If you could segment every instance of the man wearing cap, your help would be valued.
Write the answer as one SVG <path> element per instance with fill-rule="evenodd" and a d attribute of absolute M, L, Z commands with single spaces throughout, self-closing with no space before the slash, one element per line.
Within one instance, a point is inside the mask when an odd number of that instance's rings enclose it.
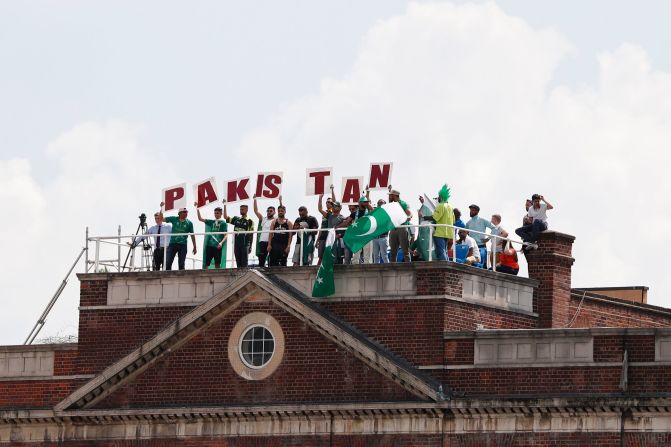
<path fill-rule="evenodd" d="M 372 241 L 372 263 L 389 263 L 388 252 L 388 244 L 387 240 L 389 232 L 387 232 L 377 237 L 377 238 Z M 386 201 L 380 198 L 377 203 L 377 208 L 379 208 L 386 204 Z"/>
<path fill-rule="evenodd" d="M 152 235 L 156 235 L 156 237 L 152 238 L 153 244 L 153 256 L 152 267 L 154 271 L 161 270 L 164 260 L 164 249 L 169 243 L 169 236 L 172 230 L 172 225 L 163 222 L 163 217 L 160 212 L 156 212 L 154 215 L 156 225 L 149 228 L 144 235 L 134 238 L 132 245 L 131 243 L 132 248 L 136 247 L 145 239 Z"/>
<path fill-rule="evenodd" d="M 358 207 L 350 207 L 351 214 L 338 226 L 342 228 L 350 226 L 359 219 L 369 213 L 373 209 L 367 196 L 361 196 L 358 202 Z M 371 262 L 371 244 L 367 243 L 362 249 L 360 253 L 354 254 L 345 246 L 345 264 L 351 264 L 354 258 L 354 264 L 365 264 Z"/>
<path fill-rule="evenodd" d="M 323 194 L 319 196 L 318 207 L 319 211 L 325 219 L 326 228 L 322 225 L 324 229 L 336 228 L 343 222 L 344 218 L 341 214 L 342 207 L 340 203 L 341 202 L 333 201 L 331 211 L 324 211 L 322 206 Z M 336 231 L 336 239 L 332 247 L 332 255 L 334 260 L 334 264 L 342 264 L 343 249 L 344 245 L 342 239 L 343 232 L 339 231 Z M 319 261 L 321 263 L 325 246 L 322 245 Z"/>
<path fill-rule="evenodd" d="M 203 269 L 208 269 L 213 259 L 215 264 L 215 268 L 222 268 L 222 248 L 226 240 L 227 236 L 226 234 L 209 234 L 205 236 L 205 257 L 203 265 Z M 193 204 L 196 207 L 198 219 L 206 225 L 206 233 L 218 233 L 227 231 L 227 224 L 222 218 L 222 207 L 215 207 L 214 214 L 215 219 L 204 219 L 201 215 L 197 201 Z"/>
<path fill-rule="evenodd" d="M 167 249 L 166 270 L 171 270 L 174 259 L 177 254 L 178 257 L 178 266 L 179 270 L 184 270 L 187 251 L 187 238 L 186 234 L 194 232 L 193 225 L 191 221 L 187 219 L 188 211 L 186 208 L 180 208 L 177 216 L 169 216 L 165 218 L 165 222 L 172 224 L 172 235 Z M 193 246 L 192 254 L 197 254 L 195 235 L 191 234 L 191 238 Z M 161 208 L 162 210 L 165 202 L 161 202 Z M 160 212 L 161 218 L 163 218 L 162 211 Z"/>
<path fill-rule="evenodd" d="M 303 243 L 303 254 L 302 265 L 311 265 L 313 258 L 316 235 L 318 233 L 305 231 L 304 233 L 298 232 L 297 234 L 297 238 L 292 260 L 294 266 L 301 265 L 300 255 L 301 251 L 301 243 Z M 295 221 L 293 225 L 294 229 L 311 230 L 315 230 L 319 228 L 319 224 L 316 218 L 313 216 L 308 215 L 308 209 L 304 206 L 300 206 L 298 210 L 299 212 L 299 216 Z M 303 241 L 302 239 L 304 234 L 305 240 Z"/>
<path fill-rule="evenodd" d="M 409 236 L 407 228 L 400 227 L 394 229 L 389 232 L 389 243 L 391 250 L 391 258 L 392 262 L 396 262 L 397 258 L 397 253 L 399 246 L 402 249 L 404 262 L 410 262 L 409 247 Z M 398 202 L 408 218 L 403 225 L 409 225 L 412 214 L 406 202 L 400 199 L 400 191 L 392 189 L 391 185 L 389 185 L 389 203 Z"/>
<path fill-rule="evenodd" d="M 485 248 L 485 257 L 483 260 L 486 269 L 487 250 L 486 252 L 486 242 L 489 240 L 486 234 L 480 234 L 486 232 L 486 229 L 495 230 L 496 227 L 488 220 L 479 216 L 480 206 L 473 204 L 469 206 L 470 215 L 470 219 L 466 224 L 466 228 L 470 231 L 470 235 L 475 241 L 479 249 L 480 248 Z"/>
<path fill-rule="evenodd" d="M 251 253 L 253 237 L 253 233 L 246 233 L 244 234 L 236 234 L 234 238 L 234 253 L 236 261 L 236 266 L 239 268 L 248 267 L 248 255 Z M 244 232 L 253 231 L 253 221 L 247 217 L 248 206 L 244 204 L 240 205 L 240 216 L 229 217 L 227 213 L 227 209 L 225 201 L 223 201 L 224 205 L 223 210 L 224 218 L 227 223 L 232 224 L 234 228 L 234 232 Z"/>

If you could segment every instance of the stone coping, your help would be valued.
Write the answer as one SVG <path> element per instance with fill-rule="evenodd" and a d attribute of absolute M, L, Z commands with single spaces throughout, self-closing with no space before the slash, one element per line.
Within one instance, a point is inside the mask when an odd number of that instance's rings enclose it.
<path fill-rule="evenodd" d="M 448 331 L 444 332 L 444 339 L 475 339 L 498 338 L 521 338 L 536 337 L 541 338 L 545 337 L 568 336 L 597 336 L 632 335 L 671 336 L 671 328 L 612 328 L 605 327 L 601 328 L 558 328 L 536 329 L 487 329 L 472 331 Z"/>
<path fill-rule="evenodd" d="M 283 273 L 290 274 L 294 272 L 312 272 L 316 274 L 317 266 L 292 267 L 236 268 L 199 270 L 165 271 L 158 272 L 150 271 L 136 272 L 78 273 L 77 277 L 81 280 L 135 279 L 140 280 L 155 279 L 175 277 L 175 278 L 192 276 L 209 277 L 222 275 L 231 276 L 238 276 L 249 270 L 257 270 L 267 275 L 277 275 L 281 277 Z M 537 287 L 539 283 L 537 280 L 486 270 L 448 261 L 433 261 L 429 262 L 396 263 L 382 264 L 344 265 L 335 265 L 335 275 L 339 273 L 369 271 L 373 272 L 384 271 L 395 271 L 404 272 L 410 270 L 416 270 L 437 269 L 478 275 L 484 277 L 511 282 L 533 287 Z"/>
<path fill-rule="evenodd" d="M 59 351 L 78 350 L 78 343 L 63 343 L 61 344 L 45 344 L 23 345 L 10 345 L 0 346 L 0 353 L 9 352 L 46 352 Z"/>

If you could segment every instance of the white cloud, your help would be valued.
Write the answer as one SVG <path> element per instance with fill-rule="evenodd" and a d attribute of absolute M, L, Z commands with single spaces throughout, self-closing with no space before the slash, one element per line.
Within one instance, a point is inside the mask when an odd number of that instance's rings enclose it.
<path fill-rule="evenodd" d="M 369 161 L 391 160 L 396 163 L 394 183 L 411 202 L 420 192 L 437 190 L 445 180 L 453 187 L 453 203 L 463 208 L 472 202 L 480 203 L 484 214 L 503 213 L 505 226 L 513 230 L 522 216 L 524 199 L 536 191 L 545 194 L 557 208 L 551 212 L 551 225 L 555 230 L 576 234 L 574 285 L 651 285 L 651 302 L 670 305 L 671 285 L 666 277 L 663 254 L 664 232 L 671 229 L 671 210 L 666 205 L 671 188 L 667 173 L 670 158 L 666 151 L 671 144 L 671 74 L 653 70 L 644 49 L 628 44 L 598 56 L 599 75 L 597 84 L 574 87 L 551 84 L 555 71 L 575 50 L 558 31 L 533 28 L 521 19 L 508 16 L 494 4 L 457 6 L 447 3 L 412 3 L 404 15 L 378 22 L 368 33 L 350 73 L 340 79 L 324 79 L 318 95 L 297 100 L 279 111 L 268 125 L 252 131 L 241 143 L 237 155 L 251 163 L 262 158 L 300 178 L 304 166 L 335 166 L 337 175 L 365 175 Z M 303 196 L 299 185 L 286 185 L 295 196 Z M 643 252 L 660 254 L 648 263 Z M 265 151 L 272 141 L 272 153 Z"/>
<path fill-rule="evenodd" d="M 42 184 L 32 175 L 29 162 L 25 160 L 0 161 L 0 201 L 7 203 L 18 218 L 10 221 L 1 234 L 1 242 L 9 255 L 2 258 L 1 271 L 12 272 L 11 277 L 3 281 L 3 294 L 13 306 L 13 312 L 0 312 L 0 338 L 5 343 L 20 343 L 57 288 L 85 241 L 85 227 L 90 226 L 92 235 L 116 235 L 118 222 L 138 222 L 136 217 L 146 204 L 154 203 L 158 208 L 160 185 L 167 179 L 177 177 L 167 161 L 162 159 L 159 151 L 151 151 L 141 144 L 139 130 L 122 121 L 112 121 L 103 124 L 94 122 L 82 123 L 63 133 L 47 145 L 46 154 L 53 162 L 56 175 L 50 183 Z M 49 318 L 43 334 L 72 334 L 77 332 L 77 309 L 79 292 L 76 278 L 72 277 L 69 284 Z M 116 257 L 116 248 L 102 251 L 103 257 Z M 136 228 L 126 227 L 123 233 L 134 233 Z M 82 271 L 83 262 L 75 272 Z"/>

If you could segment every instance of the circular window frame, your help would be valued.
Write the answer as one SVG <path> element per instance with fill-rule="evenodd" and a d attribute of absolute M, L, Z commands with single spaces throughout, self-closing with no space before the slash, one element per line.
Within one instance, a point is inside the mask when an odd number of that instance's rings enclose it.
<path fill-rule="evenodd" d="M 282 361 L 284 353 L 285 343 L 284 334 L 281 327 L 275 318 L 264 312 L 253 312 L 242 317 L 235 325 L 231 332 L 228 342 L 228 350 L 229 362 L 236 373 L 241 377 L 247 380 L 262 380 L 274 373 Z M 257 367 L 250 365 L 243 359 L 241 349 L 242 339 L 249 330 L 258 326 L 262 327 L 269 331 L 274 340 L 274 350 L 272 356 L 264 365 Z"/>
<path fill-rule="evenodd" d="M 271 362 L 274 356 L 276 351 L 275 346 L 275 336 L 270 328 L 263 324 L 254 324 L 244 329 L 239 339 L 238 344 L 238 350 L 239 356 L 244 365 L 250 368 L 258 370 L 263 368 Z M 265 362 L 261 365 L 257 366 L 249 363 L 245 358 L 245 356 L 242 351 L 242 344 L 246 335 L 255 328 L 262 328 L 266 330 L 270 335 L 273 342 L 273 349 L 270 358 Z M 253 356 L 254 352 L 251 353 Z M 265 351 L 262 352 L 265 354 Z"/>

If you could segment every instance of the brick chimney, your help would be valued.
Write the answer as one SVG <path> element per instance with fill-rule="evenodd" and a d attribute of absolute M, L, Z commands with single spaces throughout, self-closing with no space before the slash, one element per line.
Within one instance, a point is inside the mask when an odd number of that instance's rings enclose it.
<path fill-rule="evenodd" d="M 527 256 L 529 278 L 537 279 L 540 283 L 534 297 L 534 309 L 539 315 L 539 328 L 563 327 L 568 323 L 571 317 L 569 309 L 571 288 L 571 268 L 574 262 L 572 255 L 572 245 L 576 237 L 554 231 L 541 232 L 538 242 L 538 249 L 530 251 Z"/>

